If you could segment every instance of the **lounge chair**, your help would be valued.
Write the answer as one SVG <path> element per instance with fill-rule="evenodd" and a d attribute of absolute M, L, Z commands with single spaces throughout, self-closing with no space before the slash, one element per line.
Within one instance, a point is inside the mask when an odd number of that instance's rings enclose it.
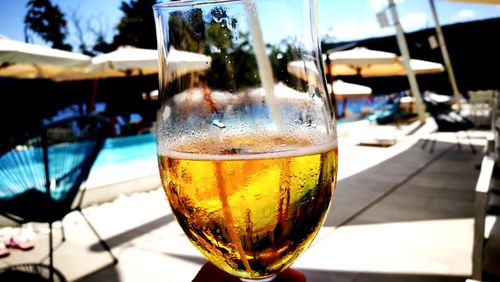
<path fill-rule="evenodd" d="M 392 96 L 383 106 L 378 109 L 373 113 L 367 116 L 366 119 L 372 123 L 376 122 L 376 123 L 381 125 L 388 124 L 392 122 L 397 121 L 397 117 L 399 110 L 401 102 L 401 94 L 397 93 Z"/>
<path fill-rule="evenodd" d="M 495 107 L 498 93 L 494 90 L 480 90 L 478 91 L 468 91 L 469 102 L 470 108 L 470 115 L 472 119 L 476 125 L 482 125 L 491 126 L 494 115 Z"/>
<path fill-rule="evenodd" d="M 83 216 L 99 240 L 101 244 L 110 254 L 115 264 L 117 261 L 105 241 L 101 238 L 80 209 L 85 190 L 81 186 L 85 182 L 109 131 L 109 123 L 107 119 L 92 114 L 68 118 L 50 123 L 0 148 L 0 214 L 20 224 L 31 222 L 49 223 L 49 266 L 53 271 L 53 245 L 52 226 L 54 222 L 62 220 L 66 215 L 74 211 L 79 211 Z M 62 237 L 65 241 L 64 228 Z"/>
<path fill-rule="evenodd" d="M 432 139 L 432 143 L 429 152 L 432 153 L 435 145 L 436 139 L 435 134 L 439 132 L 455 132 L 457 147 L 461 147 L 460 141 L 458 137 L 458 132 L 464 132 L 466 136 L 472 153 L 475 154 L 476 152 L 471 142 L 467 131 L 475 127 L 474 123 L 466 117 L 462 115 L 458 112 L 453 110 L 450 104 L 451 99 L 446 99 L 447 95 L 443 95 L 426 92 L 423 96 L 423 100 L 426 106 L 427 110 L 435 121 L 437 128 L 432 134 L 431 138 L 427 139 L 422 145 L 422 149 L 425 149 L 429 140 Z"/>

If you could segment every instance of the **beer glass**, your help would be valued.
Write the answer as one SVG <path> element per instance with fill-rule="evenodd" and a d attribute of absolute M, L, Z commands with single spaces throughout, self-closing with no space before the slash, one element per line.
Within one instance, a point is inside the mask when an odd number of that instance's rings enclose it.
<path fill-rule="evenodd" d="M 205 0 L 170 2 L 154 6 L 159 56 L 159 102 L 156 125 L 158 159 L 162 185 L 176 219 L 191 242 L 207 259 L 219 268 L 242 279 L 270 281 L 280 272 L 288 268 L 309 246 L 323 223 L 333 195 L 337 168 L 337 138 L 334 118 L 324 76 L 323 65 L 316 27 L 315 0 L 235 0 L 217 1 Z"/>

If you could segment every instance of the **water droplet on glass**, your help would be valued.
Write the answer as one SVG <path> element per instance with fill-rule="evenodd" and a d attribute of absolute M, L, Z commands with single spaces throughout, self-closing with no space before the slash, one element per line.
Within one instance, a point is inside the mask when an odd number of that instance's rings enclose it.
<path fill-rule="evenodd" d="M 308 92 L 310 97 L 313 98 L 316 96 L 320 96 L 320 93 L 319 88 L 312 84 L 309 84 L 308 88 Z"/>
<path fill-rule="evenodd" d="M 227 20 L 226 18 L 226 23 L 228 28 L 230 29 L 228 30 L 234 31 L 236 28 L 236 23 L 237 21 L 235 19 L 231 20 Z"/>
<path fill-rule="evenodd" d="M 165 107 L 162 117 L 163 119 L 163 121 L 165 121 L 170 117 L 171 111 L 170 107 L 166 106 L 168 107 Z"/>

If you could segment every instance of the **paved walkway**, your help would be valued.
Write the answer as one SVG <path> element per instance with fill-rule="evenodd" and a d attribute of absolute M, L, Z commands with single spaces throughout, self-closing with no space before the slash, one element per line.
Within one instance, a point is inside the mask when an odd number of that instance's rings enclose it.
<path fill-rule="evenodd" d="M 434 125 L 430 121 L 411 135 L 405 135 L 411 128 L 405 124 L 401 128 L 373 126 L 363 123 L 339 127 L 339 179 L 333 202 L 324 226 L 310 249 L 294 264 L 294 268 L 304 272 L 310 281 L 462 281 L 470 274 L 471 264 L 470 259 L 472 242 L 474 187 L 479 172 L 477 166 L 481 159 L 481 151 L 485 141 L 486 132 L 476 131 L 470 134 L 478 152 L 475 156 L 466 145 L 457 150 L 454 134 L 439 134 L 433 154 L 421 149 L 422 139 L 427 138 Z M 161 189 L 120 197 L 112 202 L 87 208 L 84 212 L 113 249 L 113 253 L 119 258 L 119 264 L 113 265 L 109 256 L 100 246 L 78 212 L 67 216 L 64 222 L 67 241 L 58 245 L 55 255 L 55 265 L 71 281 L 87 282 L 94 281 L 191 281 L 205 260 L 188 241 L 175 221 Z M 47 252 L 47 228 L 43 225 L 35 225 L 38 234 L 35 249 L 29 252 L 13 251 L 9 257 L 0 259 L 0 267 L 23 262 L 37 262 L 43 260 Z M 387 147 L 360 145 L 368 139 L 395 139 L 397 144 Z M 56 228 L 55 242 L 59 242 L 60 234 Z"/>

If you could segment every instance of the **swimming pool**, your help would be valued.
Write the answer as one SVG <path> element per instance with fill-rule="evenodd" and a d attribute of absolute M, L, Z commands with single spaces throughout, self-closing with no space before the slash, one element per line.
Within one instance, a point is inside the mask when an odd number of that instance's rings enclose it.
<path fill-rule="evenodd" d="M 350 118 L 359 118 L 364 110 L 374 110 L 379 108 L 387 102 L 390 96 L 382 95 L 379 96 L 372 96 L 369 98 L 355 99 L 351 99 L 347 100 L 346 109 L 353 116 Z M 337 101 L 337 105 L 338 113 L 341 113 L 343 110 L 343 105 L 341 101 Z M 338 122 L 342 123 L 346 120 L 340 120 Z"/>
<path fill-rule="evenodd" d="M 105 185 L 158 174 L 155 138 L 154 134 L 149 133 L 141 135 L 113 138 L 107 139 L 103 148 L 99 154 L 93 166 L 88 179 L 87 184 L 89 188 Z"/>

